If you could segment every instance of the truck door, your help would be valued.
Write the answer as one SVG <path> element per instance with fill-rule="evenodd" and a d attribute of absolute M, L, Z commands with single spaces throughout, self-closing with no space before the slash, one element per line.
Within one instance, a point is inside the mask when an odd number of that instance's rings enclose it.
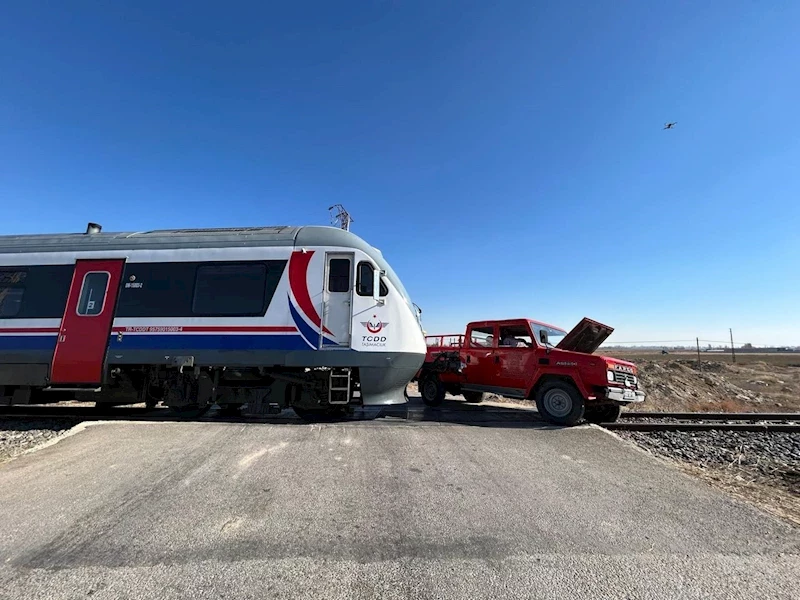
<path fill-rule="evenodd" d="M 494 386 L 493 379 L 493 354 L 496 347 L 496 325 L 468 327 L 465 342 L 465 359 L 466 366 L 464 370 L 465 386 L 487 392 L 490 387 Z"/>
<path fill-rule="evenodd" d="M 119 286 L 125 259 L 108 259 L 104 260 L 77 260 L 53 358 L 49 383 L 76 386 L 83 385 L 98 386 L 103 382 L 103 369 L 110 336 Z"/>
<path fill-rule="evenodd" d="M 340 253 L 326 253 L 326 260 L 324 296 L 323 324 L 333 335 L 339 347 L 349 347 L 351 337 L 352 311 L 353 273 L 353 255 Z M 327 345 L 323 344 L 321 348 L 336 348 L 336 345 Z"/>
<path fill-rule="evenodd" d="M 503 389 L 502 394 L 511 397 L 524 398 L 537 369 L 536 346 L 529 325 L 525 323 L 499 326 L 498 344 L 494 354 L 493 367 L 493 376 L 496 386 Z"/>

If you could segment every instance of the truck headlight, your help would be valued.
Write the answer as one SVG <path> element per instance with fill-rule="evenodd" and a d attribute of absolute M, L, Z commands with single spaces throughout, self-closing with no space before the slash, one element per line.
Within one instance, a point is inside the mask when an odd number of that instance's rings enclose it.
<path fill-rule="evenodd" d="M 615 380 L 615 376 L 614 372 L 609 370 L 608 372 L 607 370 L 607 378 L 609 382 L 614 382 Z"/>
<path fill-rule="evenodd" d="M 638 378 L 635 376 L 633 376 L 633 384 L 636 385 L 638 384 Z"/>

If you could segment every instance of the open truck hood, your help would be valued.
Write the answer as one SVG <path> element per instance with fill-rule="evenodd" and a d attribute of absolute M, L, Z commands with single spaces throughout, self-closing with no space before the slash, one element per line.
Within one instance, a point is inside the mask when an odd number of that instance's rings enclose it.
<path fill-rule="evenodd" d="M 557 348 L 569 351 L 591 354 L 610 336 L 614 329 L 608 326 L 584 317 L 565 337 L 564 337 L 556 347 Z"/>

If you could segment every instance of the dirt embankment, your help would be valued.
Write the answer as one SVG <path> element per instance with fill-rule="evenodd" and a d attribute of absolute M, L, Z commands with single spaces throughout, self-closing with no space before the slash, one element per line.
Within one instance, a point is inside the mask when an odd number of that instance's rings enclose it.
<path fill-rule="evenodd" d="M 800 412 L 800 366 L 780 366 L 761 361 L 755 361 L 748 364 L 736 364 L 712 361 L 702 361 L 699 365 L 696 360 L 685 359 L 657 360 L 634 360 L 639 369 L 641 385 L 647 395 L 645 403 L 636 407 L 642 410 L 669 411 L 736 412 Z"/>

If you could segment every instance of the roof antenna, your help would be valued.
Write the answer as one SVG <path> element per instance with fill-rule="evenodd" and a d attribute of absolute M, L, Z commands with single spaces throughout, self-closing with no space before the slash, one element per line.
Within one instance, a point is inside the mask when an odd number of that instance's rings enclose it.
<path fill-rule="evenodd" d="M 350 225 L 353 220 L 342 204 L 335 204 L 328 209 L 331 213 L 331 224 L 346 231 L 350 231 Z"/>

